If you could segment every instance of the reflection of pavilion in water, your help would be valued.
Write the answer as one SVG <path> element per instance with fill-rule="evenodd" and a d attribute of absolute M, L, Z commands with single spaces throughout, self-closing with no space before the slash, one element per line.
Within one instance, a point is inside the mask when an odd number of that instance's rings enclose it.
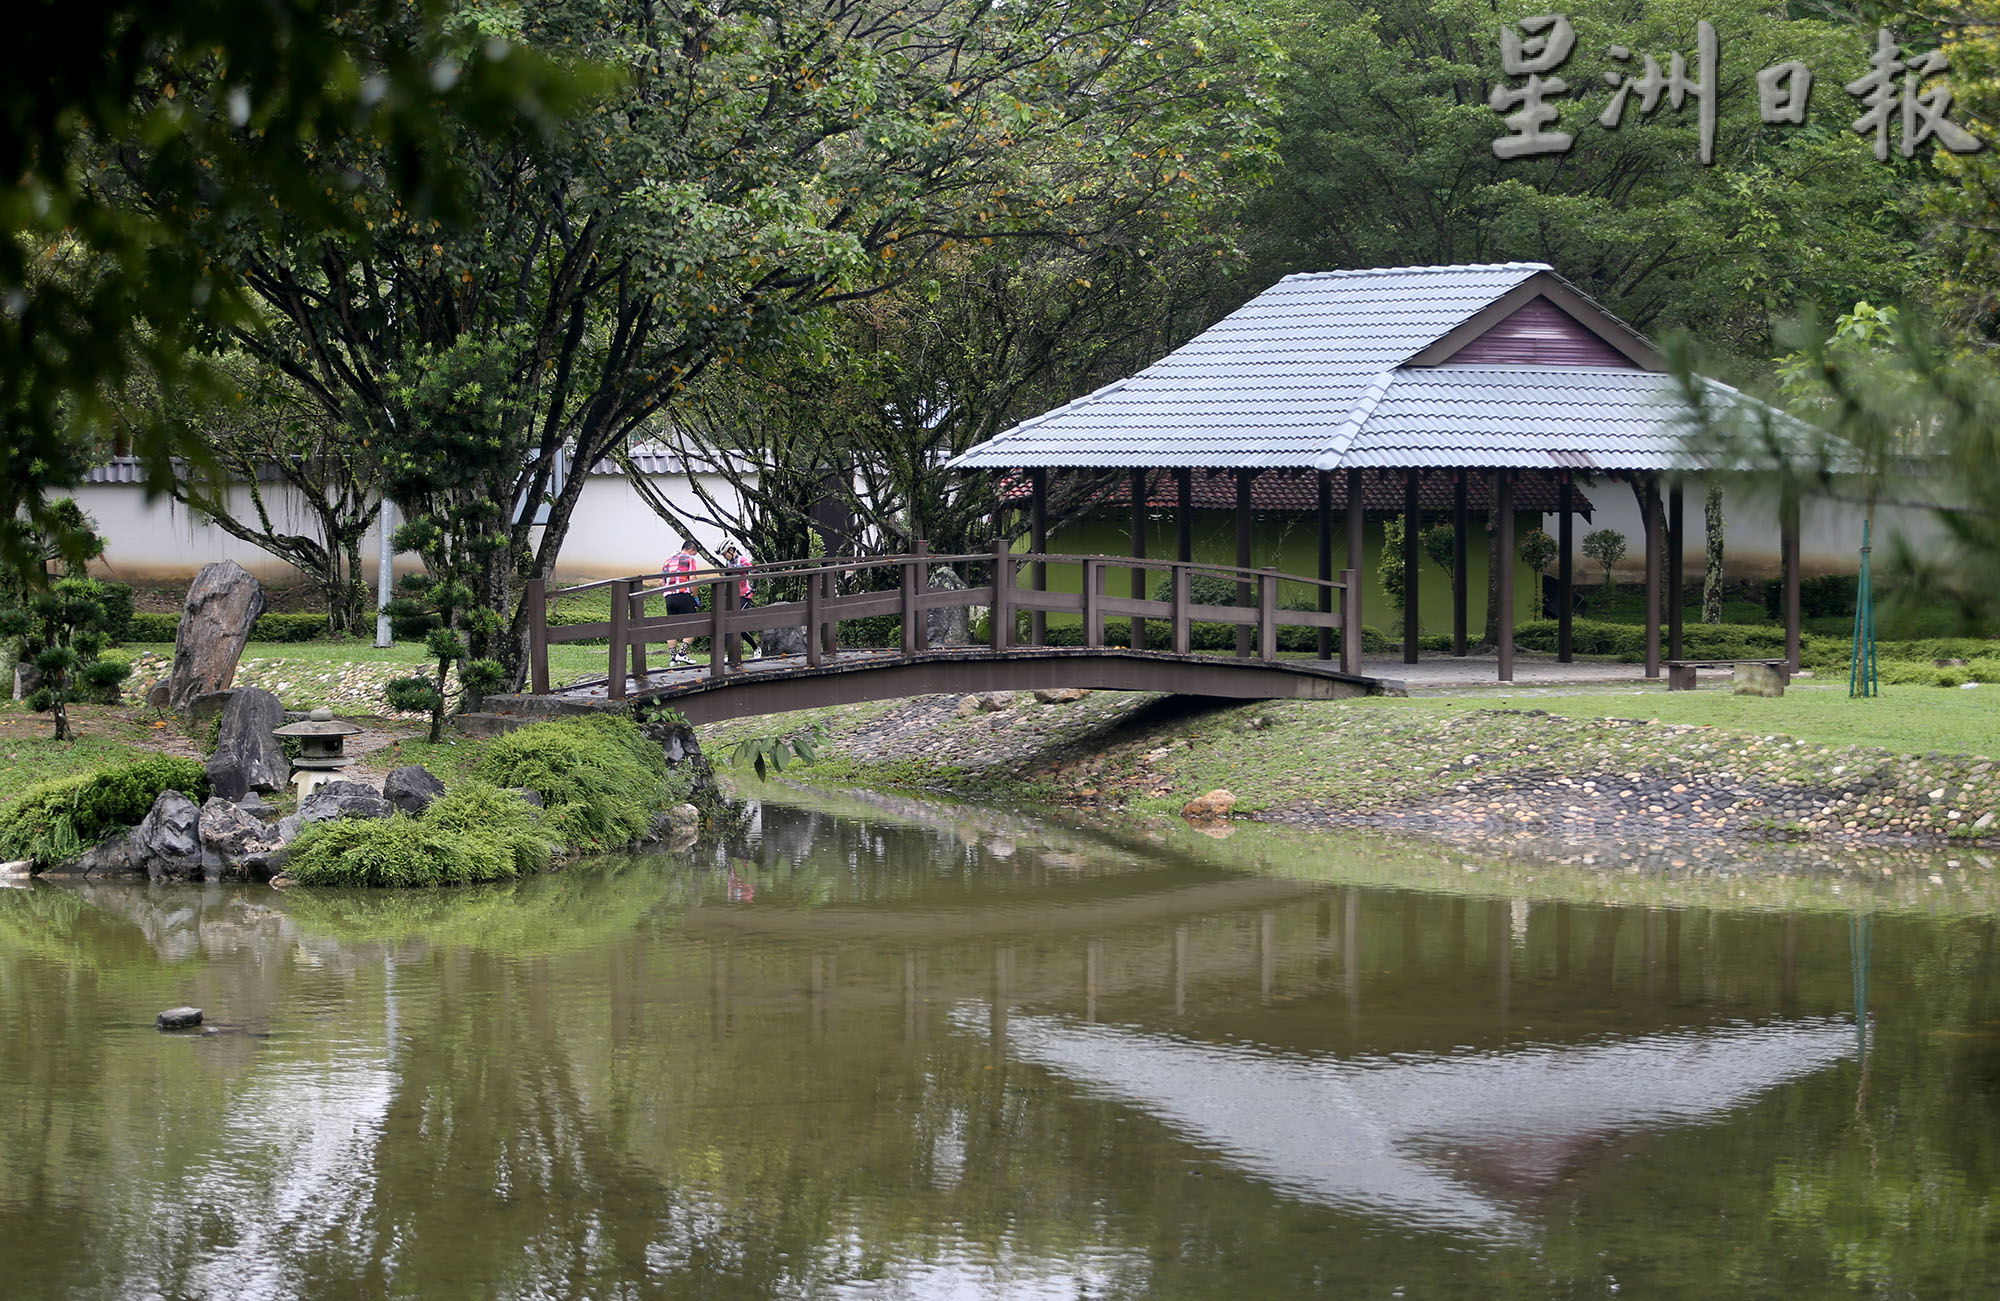
<path fill-rule="evenodd" d="M 1303 1058 L 1043 1016 L 1006 1018 L 1007 1050 L 1015 1056 L 1137 1108 L 1248 1173 L 1300 1198 L 1388 1217 L 1407 1225 L 1494 1237 L 1516 1237 L 1526 1228 L 1517 1212 L 1482 1184 L 1513 1188 L 1547 1182 L 1574 1152 L 1600 1143 L 1676 1126 L 1711 1122 L 1767 1092 L 1855 1055 L 1855 1030 L 1841 1017 L 1634 1037 L 1595 1044 L 1469 1054 L 1342 1060 Z M 967 1004 L 953 1014 L 958 1028 L 983 1035 L 998 1022 L 989 1009 Z"/>

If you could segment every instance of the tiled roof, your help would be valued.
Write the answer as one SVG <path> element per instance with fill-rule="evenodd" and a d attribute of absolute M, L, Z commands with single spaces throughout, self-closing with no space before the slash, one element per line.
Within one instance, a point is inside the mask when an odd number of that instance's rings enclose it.
<path fill-rule="evenodd" d="M 1318 509 L 1316 475 L 1290 470 L 1261 472 L 1252 481 L 1251 500 L 1254 511 L 1309 511 Z M 1371 470 L 1363 472 L 1363 510 L 1370 513 L 1399 514 L 1406 508 L 1402 473 Z M 1191 505 L 1198 510 L 1234 510 L 1236 501 L 1234 475 L 1227 471 L 1196 471 L 1191 480 Z M 1553 475 L 1525 475 L 1516 481 L 1514 495 L 1517 510 L 1550 513 L 1560 508 L 1559 485 Z M 1423 471 L 1419 483 L 1419 505 L 1426 511 L 1452 510 L 1455 496 L 1452 473 L 1442 470 Z M 1149 508 L 1163 512 L 1178 509 L 1178 489 L 1172 474 L 1161 470 L 1149 479 L 1147 497 Z M 1095 510 L 1129 509 L 1129 480 L 1121 474 L 1092 499 Z M 1490 498 L 1490 480 L 1474 471 L 1468 476 L 1468 509 L 1484 515 Z M 1002 487 L 1003 497 L 1013 503 L 1025 502 L 1031 493 L 1025 477 L 1012 478 Z M 1336 511 L 1346 510 L 1346 474 L 1335 474 L 1331 486 L 1331 508 Z M 1588 520 L 1594 507 L 1580 486 L 1572 488 L 1574 509 Z"/>
<path fill-rule="evenodd" d="M 1163 465 L 1247 467 L 1310 465 L 1351 435 L 1354 412 L 1380 377 L 1525 280 L 1550 270 L 1544 263 L 1477 265 L 1289 275 L 1184 346 L 1134 375 L 1022 424 L 953 460 L 954 468 Z"/>
<path fill-rule="evenodd" d="M 1687 409 L 1675 377 L 1643 370 L 1520 366 L 1450 366 L 1395 371 L 1347 447 L 1321 458 L 1320 468 L 1458 466 L 1624 470 L 1694 467 L 1680 449 Z"/>
<path fill-rule="evenodd" d="M 1287 277 L 1186 345 L 1138 373 L 1018 426 L 952 460 L 958 469 L 1178 467 L 1342 469 L 1360 467 L 1572 468 L 1609 470 L 1668 469 L 1690 464 L 1679 448 L 1686 409 L 1673 378 L 1645 369 L 1570 365 L 1408 365 L 1411 359 L 1517 288 L 1534 300 L 1536 276 L 1575 313 L 1591 308 L 1593 329 L 1643 344 L 1638 335 L 1570 289 L 1542 263 L 1507 264 L 1305 274 Z M 1711 386 L 1719 397 L 1747 402 L 1725 386 Z"/>

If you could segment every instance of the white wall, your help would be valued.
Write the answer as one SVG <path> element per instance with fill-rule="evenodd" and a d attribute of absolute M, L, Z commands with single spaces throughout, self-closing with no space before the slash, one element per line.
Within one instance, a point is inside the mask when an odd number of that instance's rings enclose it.
<path fill-rule="evenodd" d="M 1782 574 L 1776 496 L 1742 482 L 1724 480 L 1725 572 L 1732 579 L 1767 579 Z M 1851 573 L 1858 571 L 1864 508 L 1859 502 L 1807 498 L 1800 504 L 1802 574 Z M 1581 553 L 1582 540 L 1590 531 L 1609 528 L 1625 534 L 1628 551 L 1614 572 L 1626 581 L 1644 578 L 1644 528 L 1636 497 L 1628 484 L 1602 480 L 1583 489 L 1595 508 L 1592 521 L 1574 521 L 1576 582 L 1601 580 L 1602 568 Z M 1684 487 L 1683 573 L 1696 584 L 1706 569 L 1705 501 L 1707 480 L 1689 480 Z M 1914 539 L 1936 537 L 1940 531 L 1928 509 L 1894 505 L 1877 507 L 1873 540 L 1877 560 L 1886 553 L 1890 533 L 1899 532 Z M 1543 527 L 1552 537 L 1557 536 L 1558 516 L 1546 515 Z"/>

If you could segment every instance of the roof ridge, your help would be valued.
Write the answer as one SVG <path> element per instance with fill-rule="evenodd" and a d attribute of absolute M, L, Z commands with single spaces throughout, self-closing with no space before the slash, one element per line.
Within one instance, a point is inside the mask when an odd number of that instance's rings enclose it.
<path fill-rule="evenodd" d="M 1390 367 L 1377 374 L 1335 431 L 1330 447 L 1314 458 L 1313 466 L 1316 470 L 1327 471 L 1338 469 L 1355 437 L 1366 424 L 1397 374 L 1397 368 Z"/>
<path fill-rule="evenodd" d="M 1545 271 L 1554 273 L 1553 265 L 1541 262 L 1510 262 L 1497 263 L 1439 264 L 1290 273 L 1282 277 L 1278 283 L 1300 280 L 1351 278 L 1432 272 L 1497 271 L 1506 270 Z"/>

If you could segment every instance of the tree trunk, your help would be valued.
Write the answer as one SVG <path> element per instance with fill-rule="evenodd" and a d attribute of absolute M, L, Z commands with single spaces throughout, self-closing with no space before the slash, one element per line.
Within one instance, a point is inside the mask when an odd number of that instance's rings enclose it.
<path fill-rule="evenodd" d="M 1725 523 L 1722 510 L 1723 494 L 1720 485 L 1710 485 L 1705 498 L 1706 554 L 1706 568 L 1703 591 L 1702 622 L 1706 624 L 1720 624 L 1721 616 Z"/>

